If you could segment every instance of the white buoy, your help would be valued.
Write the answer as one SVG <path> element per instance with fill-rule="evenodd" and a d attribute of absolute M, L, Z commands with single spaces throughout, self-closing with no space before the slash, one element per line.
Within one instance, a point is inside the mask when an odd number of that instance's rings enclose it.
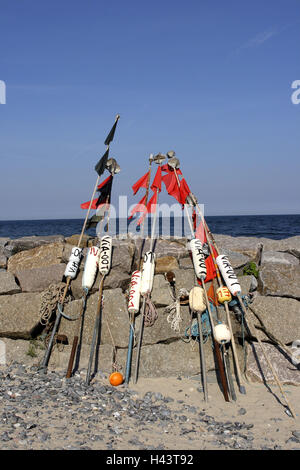
<path fill-rule="evenodd" d="M 142 275 L 141 280 L 141 295 L 144 295 L 151 292 L 152 291 L 154 275 L 155 265 L 155 254 L 151 251 L 149 251 L 145 253 L 143 261 Z"/>
<path fill-rule="evenodd" d="M 220 323 L 215 326 L 214 327 L 214 336 L 216 340 L 219 344 L 223 344 L 228 343 L 231 339 L 231 334 L 229 329 L 227 325 L 223 323 Z"/>
<path fill-rule="evenodd" d="M 192 255 L 192 257 L 195 273 L 198 279 L 205 279 L 207 273 L 205 261 L 205 257 L 204 253 L 202 249 L 202 244 L 200 240 L 195 238 L 191 240 L 189 244 Z"/>
<path fill-rule="evenodd" d="M 83 275 L 82 280 L 82 288 L 87 289 L 91 289 L 94 283 L 98 267 L 99 258 L 100 254 L 100 250 L 97 246 L 93 246 L 89 248 L 86 258 Z"/>
<path fill-rule="evenodd" d="M 140 300 L 141 278 L 141 271 L 137 270 L 132 273 L 130 286 L 128 304 L 128 312 L 131 314 L 135 314 L 139 312 L 140 306 Z"/>
<path fill-rule="evenodd" d="M 201 313 L 205 311 L 206 310 L 206 306 L 205 295 L 203 288 L 199 286 L 194 286 L 191 290 L 189 294 L 189 305 L 192 311 L 200 312 Z"/>
<path fill-rule="evenodd" d="M 219 268 L 225 282 L 228 288 L 232 295 L 236 296 L 237 294 L 241 292 L 241 288 L 236 275 L 233 269 L 227 256 L 225 255 L 219 255 L 216 259 Z"/>
<path fill-rule="evenodd" d="M 100 251 L 99 266 L 99 270 L 102 275 L 107 275 L 109 272 L 111 267 L 112 247 L 112 237 L 108 235 L 101 237 Z"/>
<path fill-rule="evenodd" d="M 81 259 L 82 255 L 82 248 L 77 247 L 73 247 L 64 273 L 64 276 L 73 279 L 76 277 Z"/>

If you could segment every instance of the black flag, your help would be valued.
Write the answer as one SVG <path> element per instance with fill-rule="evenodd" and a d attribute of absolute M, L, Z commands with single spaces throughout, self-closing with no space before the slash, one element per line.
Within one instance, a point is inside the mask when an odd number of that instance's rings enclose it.
<path fill-rule="evenodd" d="M 109 152 L 109 148 L 108 148 L 102 157 L 98 162 L 95 167 L 95 170 L 98 174 L 100 176 L 102 175 L 106 168 L 106 166 L 108 158 Z"/>
<path fill-rule="evenodd" d="M 112 186 L 113 177 L 111 175 L 110 177 L 106 184 L 98 190 L 100 194 L 96 203 L 96 207 L 97 207 L 102 204 L 107 203 L 109 204 L 110 203 L 110 199 Z"/>
<path fill-rule="evenodd" d="M 118 115 L 117 114 L 116 120 L 106 139 L 104 143 L 105 145 L 109 145 L 112 140 L 113 140 L 117 124 L 120 116 Z"/>

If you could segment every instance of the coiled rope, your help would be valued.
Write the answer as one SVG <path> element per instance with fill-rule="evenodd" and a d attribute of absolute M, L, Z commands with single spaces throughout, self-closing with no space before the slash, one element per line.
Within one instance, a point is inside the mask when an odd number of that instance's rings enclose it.
<path fill-rule="evenodd" d="M 158 314 L 155 306 L 151 300 L 150 293 L 145 294 L 145 304 L 144 319 L 144 323 L 145 327 L 150 327 L 154 324 L 158 317 Z"/>
<path fill-rule="evenodd" d="M 179 289 L 177 296 L 175 295 L 174 295 L 173 291 L 169 288 L 171 296 L 174 302 L 165 308 L 165 313 L 168 313 L 167 318 L 167 322 L 171 324 L 170 325 L 171 329 L 179 333 L 180 331 L 180 325 L 182 322 L 182 320 L 180 308 L 180 298 L 188 296 L 188 290 L 184 288 Z"/>

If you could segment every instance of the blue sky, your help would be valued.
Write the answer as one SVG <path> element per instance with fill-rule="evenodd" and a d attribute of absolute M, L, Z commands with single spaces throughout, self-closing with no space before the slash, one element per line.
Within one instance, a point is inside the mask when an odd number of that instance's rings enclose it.
<path fill-rule="evenodd" d="M 0 79 L 6 82 L 6 105 L 0 105 L 1 210 L 0 219 L 79 218 L 84 216 L 79 203 L 89 200 L 97 177 L 94 166 L 105 150 L 104 140 L 118 112 L 121 116 L 111 152 L 122 168 L 115 184 L 113 202 L 120 195 L 129 194 L 129 203 L 137 202 L 139 196 L 132 198 L 131 185 L 147 171 L 149 154 L 175 150 L 181 162 L 181 168 L 192 190 L 205 206 L 205 215 L 300 213 L 299 173 L 299 144 L 300 105 L 291 103 L 292 82 L 300 79 L 299 45 L 300 41 L 300 0 L 254 1 L 151 0 L 153 1 L 51 0 L 0 0 Z M 166 202 L 171 199 L 163 194 L 161 201 Z"/>

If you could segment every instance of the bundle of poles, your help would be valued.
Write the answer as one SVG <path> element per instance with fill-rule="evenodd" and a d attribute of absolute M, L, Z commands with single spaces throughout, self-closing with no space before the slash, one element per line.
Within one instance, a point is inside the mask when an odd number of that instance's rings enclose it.
<path fill-rule="evenodd" d="M 138 382 L 144 327 L 153 325 L 157 318 L 157 311 L 151 298 L 155 269 L 155 253 L 158 201 L 163 181 L 168 194 L 175 198 L 185 212 L 190 230 L 188 249 L 194 268 L 195 282 L 189 293 L 189 304 L 191 315 L 197 318 L 199 342 L 200 370 L 205 401 L 209 400 L 202 324 L 203 314 L 208 313 L 213 349 L 219 373 L 222 391 L 226 402 L 237 400 L 227 347 L 231 347 L 232 355 L 238 388 L 241 394 L 246 394 L 246 388 L 240 368 L 230 315 L 230 303 L 233 298 L 237 302 L 249 334 L 256 337 L 264 357 L 282 394 L 292 417 L 296 415 L 287 398 L 277 374 L 249 316 L 242 295 L 241 286 L 227 256 L 221 252 L 206 222 L 196 197 L 191 191 L 180 169 L 180 163 L 173 150 L 165 154 L 150 155 L 148 172 L 139 179 L 132 187 L 135 195 L 141 187 L 146 190 L 142 199 L 133 209 L 129 218 L 141 213 L 137 223 L 140 228 L 141 236 L 137 267 L 131 276 L 128 300 L 129 334 L 125 376 L 125 385 L 130 384 L 133 352 L 136 345 L 134 383 Z M 112 186 L 115 174 L 119 173 L 120 167 L 114 158 L 109 158 L 110 145 L 114 138 L 116 128 L 120 116 L 117 115 L 114 123 L 104 142 L 106 149 L 104 154 L 95 166 L 97 177 L 90 201 L 81 204 L 82 209 L 87 209 L 77 246 L 73 247 L 63 278 L 65 287 L 55 313 L 55 319 L 47 349 L 39 367 L 46 372 L 49 360 L 59 329 L 61 318 L 76 322 L 70 356 L 65 377 L 71 378 L 79 359 L 84 322 L 84 315 L 89 294 L 99 270 L 100 276 L 96 312 L 85 384 L 89 385 L 93 374 L 92 369 L 94 363 L 94 374 L 97 369 L 101 330 L 103 303 L 103 292 L 105 280 L 110 271 L 112 260 L 112 237 L 108 234 L 111 202 Z M 64 313 L 64 304 L 73 279 L 77 276 L 83 255 L 82 241 L 86 229 L 100 221 L 97 230 L 97 244 L 88 248 L 82 278 L 82 302 L 79 314 L 73 317 Z M 148 246 L 145 247 L 144 226 L 147 214 L 152 214 L 151 234 Z M 226 321 L 220 321 L 219 308 L 224 306 Z M 152 163 L 159 165 L 151 185 Z M 138 338 L 136 342 L 136 317 L 140 313 Z M 100 183 L 100 178 L 107 169 L 110 176 Z M 115 354 L 116 349 L 111 331 L 107 322 Z M 117 364 L 113 359 L 112 372 L 117 372 Z M 92 209 L 97 209 L 96 215 L 88 219 Z M 209 249 L 205 257 L 204 244 Z M 97 190 L 100 196 L 94 198 Z M 153 195 L 149 200 L 150 189 Z M 211 282 L 210 289 L 205 287 Z M 105 219 L 107 224 L 103 230 Z"/>
<path fill-rule="evenodd" d="M 128 310 L 130 317 L 130 327 L 125 382 L 130 383 L 131 366 L 135 332 L 135 316 L 140 312 L 141 316 L 135 366 L 134 383 L 137 383 L 145 315 L 145 307 L 151 293 L 155 268 L 155 255 L 153 250 L 157 213 L 158 195 L 161 190 L 159 179 L 164 181 L 168 194 L 174 197 L 182 206 L 186 214 L 190 229 L 189 251 L 192 259 L 195 275 L 195 285 L 189 293 L 189 305 L 192 314 L 196 314 L 198 323 L 200 359 L 200 367 L 205 401 L 208 401 L 207 375 L 202 332 L 202 314 L 207 311 L 210 323 L 212 342 L 220 377 L 224 398 L 226 402 L 237 399 L 234 387 L 227 347 L 231 346 L 237 385 L 241 394 L 246 394 L 246 388 L 240 368 L 230 314 L 229 304 L 233 298 L 237 300 L 250 336 L 256 337 L 264 357 L 270 369 L 288 408 L 292 417 L 297 417 L 287 398 L 277 374 L 267 354 L 266 348 L 260 338 L 243 302 L 241 287 L 236 275 L 227 256 L 221 252 L 206 222 L 201 209 L 195 196 L 191 191 L 185 179 L 178 179 L 182 173 L 179 167 L 180 163 L 174 151 L 168 151 L 166 155 L 160 154 L 150 157 L 150 167 L 147 173 L 132 186 L 134 194 L 142 187 L 146 187 L 146 194 L 132 211 L 131 217 L 136 213 L 141 212 L 142 216 L 137 222 L 143 226 L 146 213 L 154 213 L 150 242 L 150 250 L 145 253 L 141 270 L 142 250 L 145 241 L 142 239 L 138 269 L 132 273 L 129 295 Z M 148 198 L 150 185 L 151 163 L 156 160 L 160 164 L 151 189 L 155 192 L 149 203 Z M 226 322 L 220 322 L 218 311 L 219 306 L 224 306 L 226 317 Z M 213 294 L 210 298 L 205 286 L 210 280 Z M 209 254 L 206 258 L 203 248 L 204 243 L 208 245 Z M 217 312 L 217 320 L 213 319 L 213 306 Z M 167 157 L 167 164 L 162 167 L 161 164 Z M 162 169 L 167 174 L 162 177 L 161 176 Z M 198 216 L 200 220 L 198 227 L 196 221 Z M 151 200 L 155 206 L 154 211 L 151 205 Z M 218 287 L 214 288 L 216 279 Z"/>
<path fill-rule="evenodd" d="M 112 254 L 112 237 L 107 234 L 102 236 L 102 230 L 105 219 L 108 221 L 105 228 L 108 233 L 109 225 L 110 204 L 114 175 L 120 172 L 120 168 L 117 162 L 114 158 L 109 158 L 110 145 L 114 138 L 116 128 L 120 116 L 117 115 L 114 123 L 104 142 L 106 148 L 105 152 L 96 165 L 95 170 L 97 174 L 96 182 L 92 192 L 91 200 L 86 203 L 81 204 L 81 209 L 88 209 L 83 224 L 77 246 L 72 248 L 68 263 L 66 267 L 62 281 L 66 282 L 62 296 L 57 306 L 55 321 L 44 357 L 39 367 L 46 373 L 51 353 L 59 330 L 62 317 L 76 322 L 75 329 L 70 356 L 67 368 L 66 377 L 70 378 L 73 372 L 74 360 L 77 355 L 76 364 L 79 360 L 80 346 L 83 331 L 84 315 L 89 292 L 95 281 L 98 270 L 101 277 L 99 286 L 97 306 L 89 361 L 86 379 L 86 383 L 89 384 L 91 377 L 91 373 L 93 360 L 95 360 L 95 368 L 97 360 L 95 356 L 96 352 L 97 341 L 99 341 L 101 317 L 103 300 L 103 289 L 105 278 L 110 271 Z M 72 281 L 77 276 L 83 255 L 83 249 L 82 244 L 84 233 L 88 227 L 95 224 L 95 219 L 100 222 L 100 227 L 97 232 L 98 241 L 96 245 L 89 247 L 87 251 L 82 279 L 82 302 L 79 315 L 71 317 L 64 312 L 64 304 L 67 294 L 70 290 Z M 106 169 L 111 175 L 100 184 L 100 178 Z M 89 216 L 92 209 L 97 209 L 97 216 L 89 219 Z M 97 190 L 100 196 L 94 199 Z"/>

